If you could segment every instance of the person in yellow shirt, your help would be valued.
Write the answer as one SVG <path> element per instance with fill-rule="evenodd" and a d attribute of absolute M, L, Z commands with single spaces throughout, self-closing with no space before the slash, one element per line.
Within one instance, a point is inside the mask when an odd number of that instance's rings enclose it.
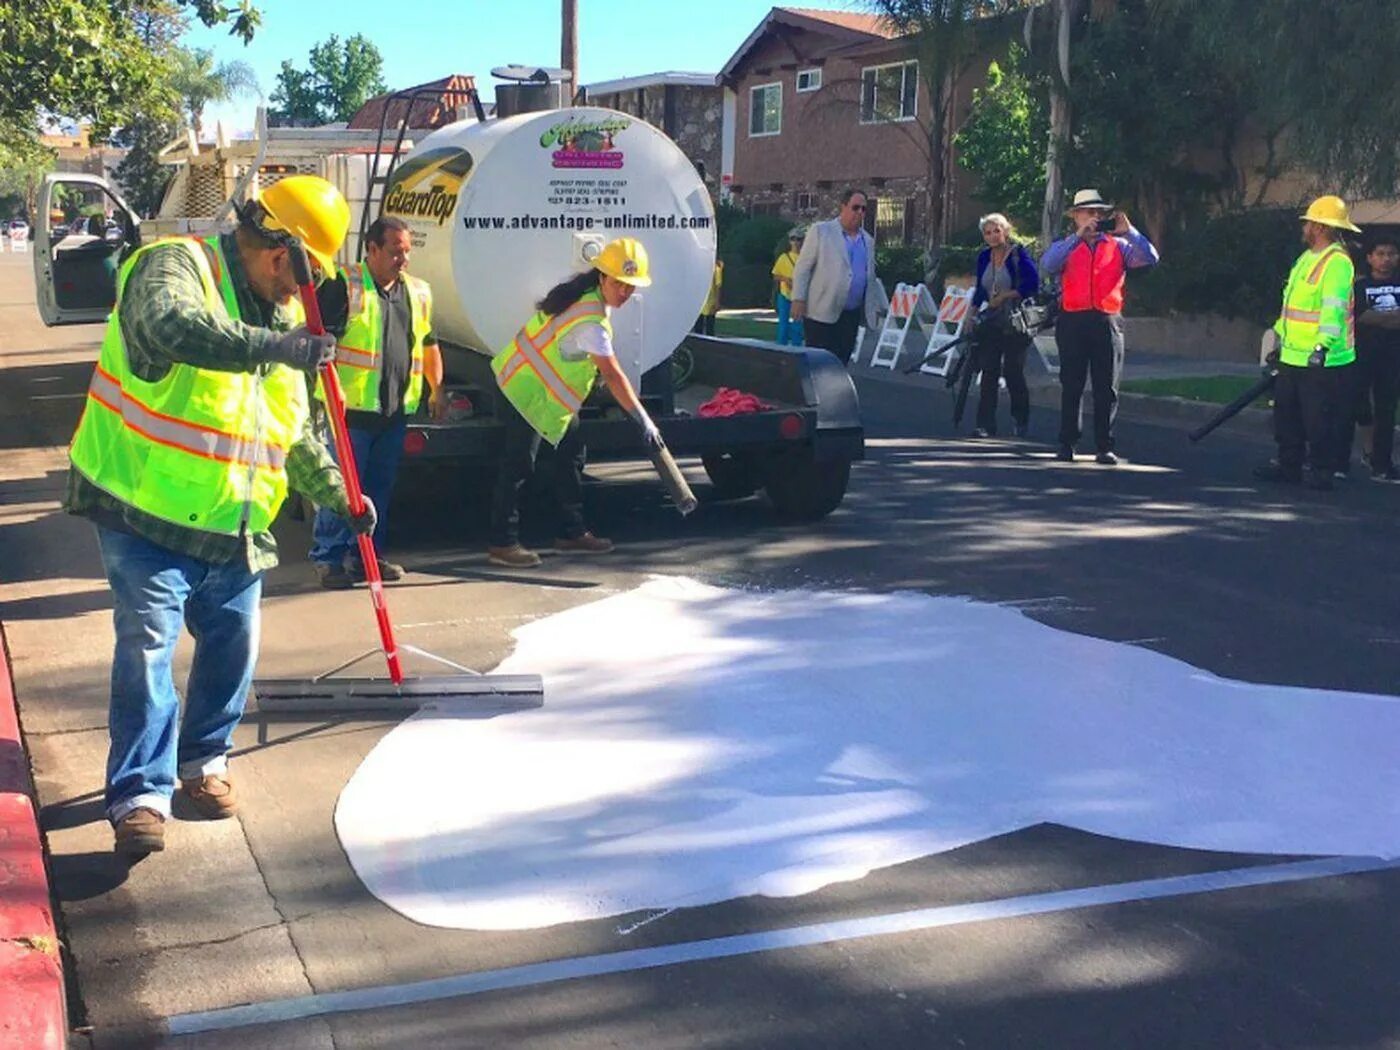
<path fill-rule="evenodd" d="M 702 306 L 700 314 L 692 328 L 695 333 L 713 336 L 715 332 L 715 321 L 720 302 L 724 265 L 722 260 L 716 259 L 710 288 L 707 297 Z"/>
<path fill-rule="evenodd" d="M 803 346 L 803 328 L 801 320 L 793 320 L 791 314 L 792 277 L 804 240 L 804 231 L 798 226 L 789 233 L 787 250 L 778 256 L 771 271 L 775 284 L 775 299 L 778 321 L 777 344 Z"/>

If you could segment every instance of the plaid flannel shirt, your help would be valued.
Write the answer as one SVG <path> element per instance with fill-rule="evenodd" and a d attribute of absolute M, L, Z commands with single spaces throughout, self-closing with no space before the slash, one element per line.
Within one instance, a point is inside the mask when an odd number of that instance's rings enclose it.
<path fill-rule="evenodd" d="M 280 333 L 293 327 L 293 315 L 287 308 L 266 303 L 251 291 L 233 234 L 224 234 L 221 243 L 244 322 L 206 309 L 203 282 L 197 267 L 185 251 L 156 248 L 142 255 L 128 278 L 117 314 L 132 372 L 147 382 L 160 380 L 175 362 L 217 371 L 250 372 L 265 365 L 268 350 Z M 93 484 L 75 468 L 70 468 L 63 506 L 70 513 L 87 517 L 104 527 L 130 533 L 189 557 L 216 564 L 240 562 L 254 573 L 277 565 L 277 543 L 270 532 L 242 533 L 232 536 L 188 528 L 151 516 L 119 500 Z M 289 486 L 319 504 L 346 514 L 346 495 L 340 472 L 308 420 L 286 459 Z"/>

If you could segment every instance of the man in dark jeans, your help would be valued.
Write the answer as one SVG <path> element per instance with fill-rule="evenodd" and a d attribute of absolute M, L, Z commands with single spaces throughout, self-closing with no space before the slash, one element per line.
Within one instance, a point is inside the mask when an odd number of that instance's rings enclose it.
<path fill-rule="evenodd" d="M 418 410 L 427 380 L 429 413 L 439 419 L 446 412 L 441 354 L 431 324 L 431 292 L 427 283 L 406 272 L 412 246 L 408 225 L 395 217 L 380 217 L 367 230 L 365 261 L 339 270 L 317 290 L 325 328 L 338 337 L 337 368 L 346 403 L 346 420 L 361 486 L 381 515 L 375 543 L 381 553 L 388 539 L 388 516 L 402 454 L 408 418 Z M 365 577 L 357 543 L 343 517 L 324 506 L 315 515 L 311 556 L 323 588 L 347 589 Z M 377 555 L 379 574 L 387 582 L 403 578 L 404 568 Z"/>
<path fill-rule="evenodd" d="M 868 204 L 864 192 L 849 188 L 841 194 L 841 210 L 836 218 L 815 224 L 809 229 L 792 275 L 791 320 L 803 323 L 807 346 L 826 349 L 846 365 L 853 354 L 859 326 L 876 327 L 875 246 L 872 236 L 863 228 Z"/>
<path fill-rule="evenodd" d="M 1121 317 L 1126 270 L 1155 265 L 1160 257 L 1151 242 L 1131 225 L 1125 214 L 1104 201 L 1096 189 L 1078 190 L 1068 212 L 1075 232 L 1049 246 L 1042 260 L 1042 273 L 1061 276 L 1061 310 L 1056 326 L 1062 396 L 1058 460 L 1072 462 L 1082 428 L 1082 402 L 1087 378 L 1093 384 L 1096 463 L 1116 465 L 1113 432 L 1124 351 Z"/>
<path fill-rule="evenodd" d="M 1381 236 L 1374 239 L 1367 255 L 1369 276 L 1355 282 L 1355 340 L 1361 379 L 1358 418 L 1363 434 L 1363 455 L 1368 459 L 1374 481 L 1400 482 L 1400 474 L 1393 461 L 1394 431 L 1397 401 L 1400 396 L 1400 272 L 1400 238 Z M 1368 429 L 1370 441 L 1364 440 Z"/>

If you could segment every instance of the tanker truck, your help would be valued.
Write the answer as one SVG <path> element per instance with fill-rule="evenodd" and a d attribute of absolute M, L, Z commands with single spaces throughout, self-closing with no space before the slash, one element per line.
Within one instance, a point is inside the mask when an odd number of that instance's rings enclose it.
<path fill-rule="evenodd" d="M 548 288 L 587 266 L 606 242 L 621 235 L 639 238 L 649 253 L 654 281 L 612 314 L 615 352 L 676 457 L 698 456 L 712 484 L 711 498 L 738 499 L 763 490 L 781 518 L 815 521 L 834 510 L 844 497 L 853 460 L 863 457 L 863 433 L 854 386 L 840 361 L 823 350 L 781 347 L 763 341 L 700 336 L 689 332 L 709 289 L 716 253 L 717 223 L 709 194 L 689 158 L 662 132 L 634 116 L 601 108 L 583 106 L 453 122 L 409 145 L 384 146 L 384 135 L 343 145 L 328 133 L 313 163 L 287 161 L 292 133 L 306 139 L 306 130 L 257 129 L 262 140 L 251 160 L 248 146 L 229 145 L 230 161 L 240 148 L 244 161 L 227 174 L 231 198 L 297 170 L 329 177 L 362 212 L 361 236 L 374 213 L 400 218 L 410 227 L 413 247 L 409 270 L 434 288 L 434 330 L 443 352 L 450 412 L 443 421 L 413 416 L 404 445 L 408 462 L 477 464 L 495 457 L 508 404 L 501 398 L 489 366 L 491 354 L 509 343 Z M 95 266 L 74 248 L 36 243 L 35 262 L 41 316 L 50 325 L 102 320 L 113 302 L 112 265 Z M 225 219 L 231 208 L 203 218 L 180 214 L 169 193 L 157 219 L 143 224 L 104 180 L 96 176 L 48 176 L 41 196 L 47 197 L 58 182 L 77 180 L 108 198 L 123 235 L 108 251 L 129 251 L 157 232 L 201 233 Z M 581 424 L 592 458 L 641 456 L 635 427 L 600 385 L 581 411 Z M 756 396 L 761 410 L 726 416 L 701 410 L 721 386 Z M 346 244 L 347 262 L 361 246 Z"/>

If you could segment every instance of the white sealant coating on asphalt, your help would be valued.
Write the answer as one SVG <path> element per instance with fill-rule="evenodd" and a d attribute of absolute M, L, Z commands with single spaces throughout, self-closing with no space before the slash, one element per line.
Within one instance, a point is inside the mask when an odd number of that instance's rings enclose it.
<path fill-rule="evenodd" d="M 412 920 L 433 926 L 492 930 L 536 928 L 645 910 L 702 905 L 750 895 L 791 896 L 1047 820 L 1119 838 L 1190 848 L 1264 854 L 1400 856 L 1400 698 L 1250 684 L 1222 679 L 1150 650 L 1059 631 L 1002 606 L 910 593 L 751 592 L 665 578 L 516 629 L 517 649 L 497 670 L 545 676 L 544 708 L 484 719 L 448 705 L 420 713 L 389 732 L 362 763 L 339 799 L 335 825 L 352 865 L 373 895 Z"/>
<path fill-rule="evenodd" d="M 1061 912 L 1082 908 L 1160 899 L 1391 870 L 1400 865 L 1400 861 L 1340 857 L 1166 877 L 880 915 L 557 960 L 406 983 L 381 985 L 243 1005 L 170 1017 L 166 1021 L 166 1031 L 175 1036 L 452 999 L 501 990 L 541 986 L 563 981 L 868 938 Z"/>

